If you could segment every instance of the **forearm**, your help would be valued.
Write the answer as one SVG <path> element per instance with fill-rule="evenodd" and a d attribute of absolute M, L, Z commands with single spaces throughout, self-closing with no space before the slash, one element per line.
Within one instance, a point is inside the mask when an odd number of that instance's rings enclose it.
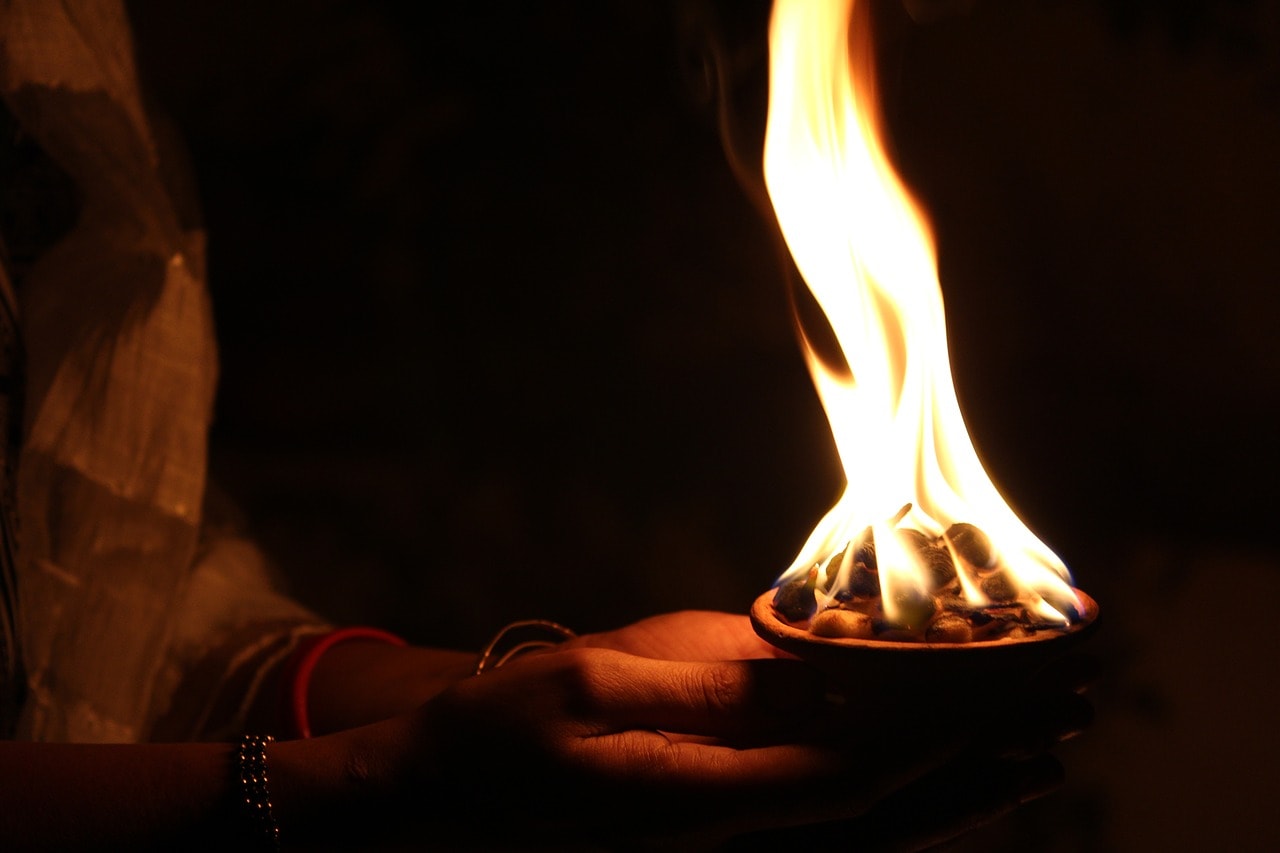
<path fill-rule="evenodd" d="M 178 849 L 191 846 L 228 848 L 251 839 L 249 820 L 238 813 L 233 768 L 233 748 L 228 744 L 107 745 L 0 742 L 0 846 L 7 850 L 50 849 Z"/>
<path fill-rule="evenodd" d="M 257 830 L 246 814 L 238 778 L 233 744 L 54 744 L 4 741 L 0 745 L 0 848 L 6 851 L 66 849 L 89 850 L 257 849 Z M 363 819 L 394 787 L 393 752 L 385 747 L 402 739 L 400 724 L 394 721 L 337 736 L 272 744 L 267 751 L 270 796 L 287 850 L 292 842 L 338 838 L 350 824 L 369 826 Z"/>
<path fill-rule="evenodd" d="M 325 651 L 312 672 L 306 692 L 307 709 L 312 732 L 317 735 L 361 726 L 412 711 L 472 672 L 476 661 L 475 653 L 407 646 L 396 646 L 376 641 L 354 640 L 335 645 Z"/>

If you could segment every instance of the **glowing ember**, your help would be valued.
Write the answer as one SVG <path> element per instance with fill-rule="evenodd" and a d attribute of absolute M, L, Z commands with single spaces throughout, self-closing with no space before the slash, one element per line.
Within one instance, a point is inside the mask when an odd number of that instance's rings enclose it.
<path fill-rule="evenodd" d="M 875 623 L 925 639 L 968 642 L 955 614 L 968 613 L 970 633 L 993 613 L 1016 611 L 1024 624 L 1066 626 L 1078 615 L 1079 605 L 1063 562 L 1030 532 L 1001 497 L 977 458 L 961 415 L 950 372 L 943 306 L 932 239 L 926 218 L 893 169 L 882 146 L 874 87 L 869 0 L 776 0 L 771 27 L 771 73 L 764 173 L 780 226 L 800 272 L 825 317 L 845 364 L 833 364 L 801 326 L 807 363 L 829 420 L 846 478 L 843 496 L 819 523 L 781 580 L 775 608 L 794 622 L 817 613 L 815 633 L 838 620 L 861 632 Z M 833 606 L 849 616 L 822 615 Z"/>

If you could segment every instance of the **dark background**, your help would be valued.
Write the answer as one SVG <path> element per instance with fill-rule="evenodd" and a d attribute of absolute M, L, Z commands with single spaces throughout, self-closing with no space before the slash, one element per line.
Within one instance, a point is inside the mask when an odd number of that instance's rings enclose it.
<path fill-rule="evenodd" d="M 749 159 L 763 102 L 765 4 L 604 2 L 425 4 L 134 0 L 139 57 L 155 98 L 185 133 L 204 198 L 223 372 L 214 436 L 214 473 L 239 502 L 298 597 L 335 621 L 384 625 L 419 642 L 476 648 L 504 621 L 537 614 L 589 631 L 682 606 L 741 610 L 779 574 L 840 487 L 826 429 L 793 337 L 775 233 L 723 150 L 708 67 L 729 69 L 735 149 Z M 886 106 L 900 167 L 935 218 L 958 391 L 976 443 L 1005 494 L 1101 603 L 1099 725 L 1063 750 L 1068 788 L 969 845 L 974 849 L 1274 849 L 1280 833 L 1270 822 L 1280 757 L 1272 604 L 1280 588 L 1274 532 L 1280 375 L 1276 288 L 1280 278 L 1280 9 L 1266 2 L 991 0 L 963 20 L 910 28 L 887 3 Z"/>

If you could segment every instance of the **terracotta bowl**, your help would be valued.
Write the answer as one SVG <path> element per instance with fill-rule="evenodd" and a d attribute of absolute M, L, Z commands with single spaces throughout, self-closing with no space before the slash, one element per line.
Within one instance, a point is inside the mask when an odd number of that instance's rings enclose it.
<path fill-rule="evenodd" d="M 778 618 L 772 604 L 775 593 L 772 589 L 756 599 L 750 611 L 751 622 L 757 634 L 774 646 L 818 666 L 837 680 L 862 683 L 897 684 L 906 687 L 935 688 L 940 684 L 963 682 L 971 684 L 1029 675 L 1073 647 L 1092 632 L 1097 625 L 1098 605 L 1088 594 L 1075 590 L 1083 609 L 1082 619 L 1065 630 L 1047 630 L 1022 638 L 941 644 L 820 637 Z"/>

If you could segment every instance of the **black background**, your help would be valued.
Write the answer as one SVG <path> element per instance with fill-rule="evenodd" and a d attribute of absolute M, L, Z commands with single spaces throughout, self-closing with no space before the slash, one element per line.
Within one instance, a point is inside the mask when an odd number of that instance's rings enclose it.
<path fill-rule="evenodd" d="M 471 648 L 509 619 L 538 614 L 590 631 L 670 608 L 742 609 L 779 574 L 840 487 L 824 423 L 793 337 L 773 225 L 729 166 L 705 74 L 712 51 L 731 72 L 735 148 L 749 160 L 763 102 L 765 4 L 536 3 L 422 4 L 131 1 L 143 71 L 158 103 L 183 129 L 202 190 L 223 369 L 214 435 L 214 474 L 240 503 L 298 597 L 337 622 L 379 623 L 420 642 Z M 913 28 L 887 3 L 884 74 L 890 130 L 900 167 L 934 216 L 959 396 L 976 443 L 1005 494 L 1103 605 L 1104 628 L 1094 644 L 1106 667 L 1095 733 L 1063 748 L 1068 790 L 970 845 L 977 849 L 1270 849 L 1278 840 L 1267 820 L 1279 757 L 1271 602 L 1280 590 L 1274 539 L 1280 368 L 1276 326 L 1280 179 L 1280 12 L 1271 3 L 1001 0 L 957 21 Z"/>

